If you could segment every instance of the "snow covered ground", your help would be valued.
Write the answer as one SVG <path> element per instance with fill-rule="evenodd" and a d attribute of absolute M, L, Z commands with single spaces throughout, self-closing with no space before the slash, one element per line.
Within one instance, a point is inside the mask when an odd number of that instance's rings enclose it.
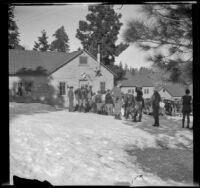
<path fill-rule="evenodd" d="M 161 151 L 175 149 L 189 152 L 192 156 L 193 150 L 193 134 L 192 130 L 181 128 L 181 118 L 174 119 L 167 117 L 161 117 L 160 123 L 161 127 L 152 127 L 153 121 L 152 116 L 144 115 L 142 122 L 134 123 L 127 120 L 116 120 L 111 116 L 107 116 L 88 113 L 69 112 L 66 110 L 57 110 L 50 106 L 34 103 L 35 104 L 10 103 L 10 169 L 11 185 L 13 175 L 30 179 L 36 179 L 42 181 L 47 180 L 53 185 L 125 185 L 130 184 L 134 186 L 145 185 L 149 186 L 154 185 L 171 186 L 186 185 L 191 185 L 192 181 L 177 181 L 172 178 L 164 179 L 157 174 L 145 171 L 139 162 L 140 157 L 135 154 L 131 156 L 130 152 L 139 150 L 143 151 L 156 149 L 156 151 Z M 189 169 L 192 169 L 192 157 L 187 164 Z"/>

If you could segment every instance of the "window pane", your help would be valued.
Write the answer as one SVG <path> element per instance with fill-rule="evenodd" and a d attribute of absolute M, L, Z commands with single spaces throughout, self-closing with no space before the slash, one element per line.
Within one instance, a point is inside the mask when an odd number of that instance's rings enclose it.
<path fill-rule="evenodd" d="M 87 57 L 86 56 L 84 57 L 85 56 L 80 56 L 80 64 L 87 64 Z"/>
<path fill-rule="evenodd" d="M 61 95 L 65 95 L 66 94 L 65 91 L 65 82 L 60 82 L 59 88 L 60 92 L 59 90 L 60 94 Z"/>

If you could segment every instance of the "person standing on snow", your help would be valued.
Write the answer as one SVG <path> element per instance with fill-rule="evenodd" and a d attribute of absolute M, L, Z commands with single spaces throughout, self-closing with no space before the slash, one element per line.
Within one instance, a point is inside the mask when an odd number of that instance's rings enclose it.
<path fill-rule="evenodd" d="M 140 87 L 136 87 L 136 92 L 137 94 L 135 98 L 135 111 L 133 121 L 136 122 L 136 117 L 138 113 L 139 115 L 139 122 L 141 122 L 142 118 L 142 111 L 144 106 L 144 102 L 142 88 Z"/>
<path fill-rule="evenodd" d="M 108 115 L 112 115 L 113 113 L 113 100 L 111 95 L 110 90 L 107 90 L 106 97 L 105 95 L 105 100 L 106 110 Z"/>
<path fill-rule="evenodd" d="M 97 107 L 96 112 L 99 114 L 103 113 L 102 112 L 102 96 L 101 91 L 98 91 L 96 97 L 95 96 L 96 109 Z"/>
<path fill-rule="evenodd" d="M 80 107 L 80 88 L 77 88 L 74 92 L 75 98 L 77 102 L 76 104 L 75 111 L 78 111 Z"/>
<path fill-rule="evenodd" d="M 161 97 L 159 93 L 158 92 L 157 88 L 155 86 L 154 91 L 154 92 L 151 98 L 152 105 L 153 109 L 153 116 L 155 121 L 153 125 L 154 126 L 159 126 L 159 111 L 160 107 L 159 104 L 161 101 Z"/>
<path fill-rule="evenodd" d="M 188 94 L 190 94 L 190 90 L 188 89 L 186 89 L 185 94 L 186 95 L 182 96 L 182 112 L 183 116 L 182 121 L 182 128 L 184 128 L 185 118 L 187 115 L 187 127 L 185 128 L 189 128 L 190 120 L 191 107 L 192 97 Z"/>
<path fill-rule="evenodd" d="M 69 104 L 69 112 L 73 112 L 74 109 L 73 106 L 74 95 L 73 90 L 73 86 L 70 86 L 70 88 L 68 92 Z"/>
<path fill-rule="evenodd" d="M 121 120 L 121 114 L 122 100 L 122 96 L 121 87 L 120 89 L 121 85 L 120 83 L 115 87 L 113 88 L 112 93 L 114 100 L 114 111 L 115 119 Z"/>
<path fill-rule="evenodd" d="M 130 91 L 129 90 L 127 94 L 125 94 L 124 102 L 125 108 L 125 119 L 128 119 L 130 115 L 132 115 L 133 110 L 135 103 L 134 95 L 130 93 L 132 92 Z"/>
<path fill-rule="evenodd" d="M 87 110 L 91 111 L 92 109 L 92 98 L 93 94 L 92 90 L 92 86 L 90 84 L 89 89 L 87 95 L 88 101 L 88 105 L 89 109 Z"/>

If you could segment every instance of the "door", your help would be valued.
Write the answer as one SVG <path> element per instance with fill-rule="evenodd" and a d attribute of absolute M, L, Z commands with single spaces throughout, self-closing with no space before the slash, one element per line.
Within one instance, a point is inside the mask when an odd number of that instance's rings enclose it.
<path fill-rule="evenodd" d="M 89 81 L 86 79 L 82 80 L 79 80 L 79 87 L 80 89 L 82 85 L 83 86 L 88 85 L 89 87 Z"/>

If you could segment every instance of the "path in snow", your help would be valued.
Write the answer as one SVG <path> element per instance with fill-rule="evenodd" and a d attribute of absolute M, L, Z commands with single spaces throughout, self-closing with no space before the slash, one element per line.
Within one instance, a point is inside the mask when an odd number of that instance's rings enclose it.
<path fill-rule="evenodd" d="M 171 179 L 167 181 L 152 173 L 144 171 L 139 164 L 136 156 L 130 155 L 127 150 L 138 149 L 143 150 L 147 148 L 152 148 L 163 149 L 163 147 L 179 149 L 193 149 L 192 141 L 193 141 L 192 131 L 180 128 L 180 121 L 167 120 L 163 118 L 161 121 L 161 127 L 157 128 L 151 126 L 153 121 L 151 116 L 144 116 L 142 123 L 133 123 L 123 120 L 121 121 L 115 120 L 110 116 L 106 116 L 88 113 L 80 113 L 76 112 L 70 113 L 66 110 L 58 111 L 48 107 L 48 105 L 34 104 L 24 104 L 10 103 L 10 169 L 11 177 L 15 175 L 26 178 L 33 179 L 37 179 L 41 181 L 47 180 L 54 185 L 104 185 L 119 184 L 116 182 L 131 182 L 138 174 L 143 174 L 144 179 L 141 181 L 134 180 L 133 185 L 185 185 L 185 182 L 177 182 Z"/>

